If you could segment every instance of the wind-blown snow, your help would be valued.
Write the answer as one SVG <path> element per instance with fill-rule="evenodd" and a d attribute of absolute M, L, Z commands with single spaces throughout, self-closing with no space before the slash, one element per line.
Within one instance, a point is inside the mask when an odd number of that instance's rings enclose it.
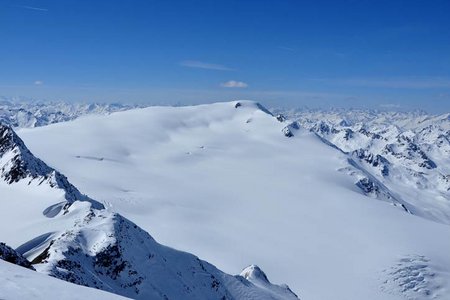
<path fill-rule="evenodd" d="M 349 156 L 326 144 L 314 133 L 279 120 L 263 111 L 253 102 L 240 101 L 239 107 L 236 102 L 176 108 L 156 107 L 126 111 L 105 116 L 88 116 L 69 122 L 18 131 L 31 151 L 68 176 L 73 184 L 90 196 L 135 222 L 164 244 L 196 254 L 229 273 L 239 273 L 242 266 L 255 262 L 265 270 L 275 282 L 285 282 L 304 299 L 399 299 L 404 293 L 390 271 L 402 259 L 416 255 L 431 261 L 427 271 L 436 273 L 440 288 L 434 290 L 437 299 L 449 299 L 450 291 L 450 227 L 409 214 L 401 207 L 367 197 L 355 183 L 354 176 L 366 176 L 349 163 Z M 412 289 L 407 292 L 420 299 L 421 292 Z M 432 288 L 436 286 L 430 278 L 429 286 L 420 288 Z M 11 230 L 6 236 L 14 243 Z M 367 188 L 373 185 L 362 183 Z"/>

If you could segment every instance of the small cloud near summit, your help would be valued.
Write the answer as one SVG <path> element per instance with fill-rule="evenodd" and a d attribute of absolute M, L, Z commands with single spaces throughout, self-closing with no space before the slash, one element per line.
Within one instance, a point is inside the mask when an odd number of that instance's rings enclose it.
<path fill-rule="evenodd" d="M 222 88 L 223 87 L 228 88 L 244 88 L 248 87 L 248 84 L 244 82 L 240 81 L 231 80 L 223 83 L 221 83 Z"/>
<path fill-rule="evenodd" d="M 35 82 L 34 80 L 34 85 L 43 85 L 44 83 L 44 82 L 40 80 L 36 80 Z"/>

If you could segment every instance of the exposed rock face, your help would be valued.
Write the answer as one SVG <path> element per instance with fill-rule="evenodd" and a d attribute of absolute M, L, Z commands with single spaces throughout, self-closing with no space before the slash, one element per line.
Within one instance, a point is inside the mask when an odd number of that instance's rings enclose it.
<path fill-rule="evenodd" d="M 29 261 L 25 258 L 19 253 L 12 248 L 3 243 L 0 242 L 0 259 L 29 269 L 35 270 Z"/>
<path fill-rule="evenodd" d="M 361 161 L 366 163 L 375 168 L 379 169 L 382 176 L 388 176 L 389 174 L 389 167 L 390 163 L 387 159 L 380 155 L 375 155 L 367 150 L 362 149 L 358 149 L 358 150 L 353 151 L 352 155 Z"/>
<path fill-rule="evenodd" d="M 300 128 L 297 122 L 292 122 L 286 126 L 282 129 L 283 134 L 287 137 L 292 137 L 294 136 L 294 132 L 300 129 Z"/>

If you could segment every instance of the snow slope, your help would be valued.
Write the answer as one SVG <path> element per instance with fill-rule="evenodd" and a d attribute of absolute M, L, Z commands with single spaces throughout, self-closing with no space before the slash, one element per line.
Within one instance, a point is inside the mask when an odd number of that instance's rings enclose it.
<path fill-rule="evenodd" d="M 273 117 L 254 102 L 241 101 L 189 107 L 153 107 L 116 113 L 106 116 L 86 116 L 73 121 L 38 128 L 20 130 L 19 134 L 34 153 L 68 176 L 75 185 L 91 197 L 132 220 L 164 244 L 196 254 L 229 273 L 238 273 L 243 266 L 255 261 L 277 282 L 284 281 L 304 299 L 414 299 L 450 299 L 450 227 L 409 214 L 401 207 L 388 204 L 396 202 L 377 201 L 355 184 L 355 176 L 368 176 L 349 162 L 348 155 L 327 144 L 314 133 Z M 379 192 L 384 187 L 365 182 L 363 186 Z"/>
<path fill-rule="evenodd" d="M 41 300 L 56 299 L 78 300 L 87 299 L 103 299 L 107 300 L 118 299 L 126 299 L 126 298 L 102 291 L 68 283 L 45 275 L 4 261 L 0 259 L 0 299 L 14 300 L 29 299 L 43 299 Z"/>

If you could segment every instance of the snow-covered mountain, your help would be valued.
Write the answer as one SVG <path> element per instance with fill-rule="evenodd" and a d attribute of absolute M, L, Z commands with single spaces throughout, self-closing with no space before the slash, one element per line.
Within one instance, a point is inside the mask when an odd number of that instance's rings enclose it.
<path fill-rule="evenodd" d="M 402 205 L 410 212 L 439 222 L 450 224 L 450 119 L 449 114 L 435 116 L 417 112 L 402 113 L 398 112 L 348 111 L 337 110 L 333 111 L 306 111 L 286 112 L 291 119 L 301 126 L 315 133 L 332 145 L 347 153 L 359 168 L 370 175 L 377 186 L 382 186 L 384 190 L 389 191 L 390 197 Z"/>
<path fill-rule="evenodd" d="M 39 274 L 28 260 L 15 250 L 4 243 L 0 243 L 0 295 L 1 299 L 9 299 L 13 300 L 26 299 L 114 299 L 126 299 L 117 295 L 83 287 L 78 285 L 68 284 L 63 281 L 52 278 L 43 274 Z"/>
<path fill-rule="evenodd" d="M 131 105 L 119 103 L 76 103 L 60 101 L 56 102 L 41 101 L 37 100 L 17 98 L 0 97 L 0 123 L 6 124 L 15 127 L 36 127 L 66 121 L 72 120 L 84 115 L 95 114 L 109 114 L 113 112 L 122 111 L 139 107 L 139 105 Z"/>
<path fill-rule="evenodd" d="M 448 212 L 444 189 L 435 189 L 430 176 L 422 189 L 409 184 L 440 171 L 445 176 L 446 156 L 433 156 L 423 143 L 417 143 L 402 129 L 414 123 L 410 116 L 397 119 L 399 132 L 384 133 L 376 128 L 391 118 L 381 114 L 371 123 L 364 121 L 364 127 L 357 130 L 351 118 L 339 121 L 348 131 L 315 121 L 307 122 L 299 117 L 273 115 L 260 105 L 249 100 L 188 107 L 154 107 L 130 110 L 104 115 L 91 115 L 71 121 L 37 128 L 22 129 L 17 132 L 34 153 L 69 177 L 74 185 L 108 209 L 96 209 L 87 201 L 73 203 L 64 214 L 52 218 L 52 226 L 64 223 L 63 229 L 35 232 L 34 237 L 43 236 L 29 245 L 48 243 L 33 254 L 22 247 L 17 248 L 35 262 L 38 270 L 80 283 L 95 282 L 90 272 L 100 270 L 103 274 L 95 284 L 104 289 L 111 279 L 124 296 L 133 290 L 133 283 L 139 281 L 140 268 L 151 269 L 150 264 L 176 274 L 182 265 L 200 271 L 195 259 L 188 254 L 173 264 L 169 254 L 137 227 L 148 231 L 163 244 L 197 254 L 228 273 L 239 273 L 243 265 L 256 261 L 277 282 L 285 281 L 305 299 L 447 299 L 450 295 L 450 228 L 446 220 Z M 293 296 L 286 287 L 268 285 L 263 271 L 253 265 L 245 269 L 239 277 L 224 275 L 208 264 L 202 272 L 213 275 L 227 290 L 239 291 L 243 280 L 252 282 L 243 284 L 281 297 L 279 290 Z M 99 249 L 107 249 L 106 271 L 94 262 L 104 253 Z M 191 288 L 189 273 L 181 271 L 182 276 L 172 284 L 178 287 L 182 281 Z M 116 270 L 131 272 L 125 283 L 114 279 Z M 125 247 L 124 260 L 109 261 L 120 247 Z M 79 244 L 78 251 L 67 250 L 61 257 L 60 245 Z M 439 124 L 439 118 L 433 117 L 422 124 Z M 128 254 L 129 244 L 138 245 L 132 255 Z M 100 239 L 104 231 L 116 237 Z M 20 181 L 8 186 L 9 191 L 21 185 Z M 142 291 L 151 292 L 144 279 Z M 74 277 L 63 269 L 78 270 Z M 20 246 L 12 237 L 8 244 Z M 156 253 L 156 259 L 147 259 L 150 253 Z M 124 232 L 128 238 L 116 240 Z M 247 289 L 249 295 L 258 295 Z M 22 228 L 27 233 L 33 230 Z"/>
<path fill-rule="evenodd" d="M 10 244 L 17 246 L 16 251 L 0 243 L 0 258 L 19 265 L 31 268 L 29 261 L 37 271 L 73 283 L 103 290 L 136 299 L 299 299 L 287 286 L 272 285 L 267 279 L 262 285 L 259 277 L 262 272 L 247 278 L 240 276 L 231 276 L 191 254 L 166 247 L 158 243 L 146 232 L 124 217 L 107 209 L 101 204 L 82 194 L 59 172 L 50 167 L 32 154 L 10 126 L 0 125 L 0 193 L 2 197 L 0 236 Z M 10 298 L 20 298 L 9 287 L 5 287 L 5 297 Z M 10 269 L 16 272 L 16 268 L 0 265 L 1 268 Z M 43 297 L 50 294 L 42 293 L 36 296 Z M 40 286 L 40 278 L 36 284 Z M 5 280 L 11 280 L 8 276 Z"/>

